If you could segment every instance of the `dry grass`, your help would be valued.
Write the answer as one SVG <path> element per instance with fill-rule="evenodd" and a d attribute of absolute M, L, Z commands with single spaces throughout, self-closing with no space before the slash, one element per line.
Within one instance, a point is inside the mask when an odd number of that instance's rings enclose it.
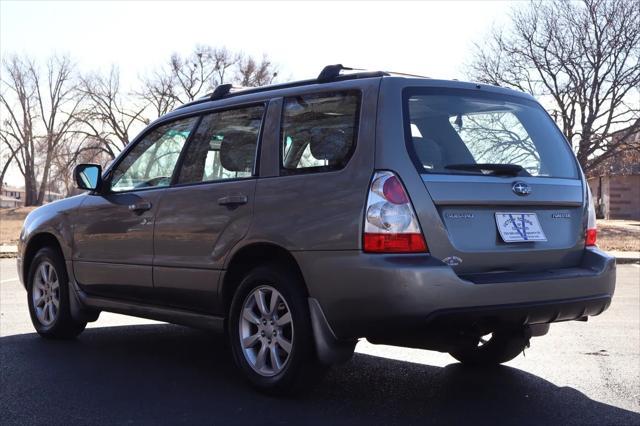
<path fill-rule="evenodd" d="M 640 221 L 635 221 L 599 220 L 597 224 L 598 228 L 597 244 L 602 249 L 606 251 L 640 251 Z"/>
<path fill-rule="evenodd" d="M 635 221 L 598 220 L 598 246 L 605 251 L 640 251 L 640 222 Z M 14 209 L 0 209 L 0 244 L 16 244 L 24 220 L 28 213 L 32 211 L 35 207 L 25 207 Z"/>
<path fill-rule="evenodd" d="M 36 207 L 20 207 L 22 208 L 8 209 L 0 209 L 0 244 L 2 245 L 7 244 L 12 245 L 17 243 L 24 219 Z"/>

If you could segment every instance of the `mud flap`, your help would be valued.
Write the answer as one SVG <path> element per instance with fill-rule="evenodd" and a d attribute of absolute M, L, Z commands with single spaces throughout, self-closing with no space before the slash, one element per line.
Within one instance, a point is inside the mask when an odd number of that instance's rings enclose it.
<path fill-rule="evenodd" d="M 329 365 L 343 363 L 351 359 L 358 339 L 346 340 L 339 340 L 332 331 L 317 300 L 313 298 L 308 298 L 312 327 L 317 354 L 319 360 L 322 364 Z"/>
<path fill-rule="evenodd" d="M 97 320 L 99 316 L 100 312 L 101 311 L 85 307 L 80 300 L 78 294 L 78 289 L 76 284 L 73 280 L 69 280 L 68 291 L 69 295 L 70 311 L 72 318 L 77 321 L 82 322 L 93 322 Z"/>

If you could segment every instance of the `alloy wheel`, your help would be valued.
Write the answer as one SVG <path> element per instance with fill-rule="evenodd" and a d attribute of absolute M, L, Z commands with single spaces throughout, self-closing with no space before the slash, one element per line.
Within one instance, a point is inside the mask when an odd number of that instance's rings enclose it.
<path fill-rule="evenodd" d="M 254 289 L 244 300 L 239 323 L 239 333 L 240 343 L 245 359 L 255 372 L 263 376 L 268 377 L 275 376 L 283 370 L 290 358 L 293 345 L 294 330 L 290 308 L 281 293 L 271 286 L 264 285 Z"/>
<path fill-rule="evenodd" d="M 58 276 L 54 266 L 50 263 L 44 260 L 39 266 L 34 276 L 33 282 L 32 301 L 37 318 L 42 325 L 47 326 L 51 325 L 55 320 L 59 312 L 60 300 L 60 288 Z"/>

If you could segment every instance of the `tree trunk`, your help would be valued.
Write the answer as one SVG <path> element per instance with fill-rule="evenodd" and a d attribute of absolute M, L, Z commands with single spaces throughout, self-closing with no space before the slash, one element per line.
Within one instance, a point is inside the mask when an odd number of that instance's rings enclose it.
<path fill-rule="evenodd" d="M 35 174 L 32 168 L 29 167 L 25 169 L 25 206 L 33 206 L 37 205 L 37 186 Z"/>
<path fill-rule="evenodd" d="M 7 159 L 7 161 L 2 168 L 2 169 L 0 173 L 0 190 L 1 190 L 4 184 L 4 178 L 9 167 L 11 163 L 16 155 L 17 151 L 12 151 L 12 153 Z"/>
<path fill-rule="evenodd" d="M 42 177 L 41 183 L 40 184 L 40 188 L 37 194 L 37 205 L 42 205 L 44 202 L 46 192 L 48 183 L 51 164 L 52 159 L 51 156 L 51 151 L 49 151 L 46 156 L 45 163 L 44 171 Z"/>

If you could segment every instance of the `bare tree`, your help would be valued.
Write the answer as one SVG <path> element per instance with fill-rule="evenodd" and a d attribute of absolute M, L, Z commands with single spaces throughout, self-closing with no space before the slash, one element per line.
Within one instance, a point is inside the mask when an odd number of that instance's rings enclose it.
<path fill-rule="evenodd" d="M 43 169 L 36 204 L 40 205 L 43 203 L 50 173 L 51 165 L 57 148 L 70 135 L 72 128 L 77 122 L 76 114 L 83 98 L 77 94 L 73 73 L 73 65 L 68 57 L 60 57 L 54 56 L 48 62 L 46 69 L 46 81 L 41 84 L 40 72 L 32 62 L 30 69 L 36 87 L 38 104 L 41 119 L 44 130 L 44 137 L 43 146 L 45 155 Z"/>
<path fill-rule="evenodd" d="M 27 193 L 25 202 L 30 205 L 35 203 L 37 198 L 35 180 L 35 148 L 34 123 L 36 115 L 36 91 L 28 70 L 29 66 L 25 61 L 13 55 L 3 62 L 2 88 L 0 90 L 0 102 L 2 106 L 2 121 L 0 131 L 0 137 L 4 145 L 14 153 L 14 160 L 25 180 L 25 189 Z"/>
<path fill-rule="evenodd" d="M 30 57 L 13 55 L 2 61 L 2 72 L 0 88 L 0 148 L 0 186 L 9 169 L 15 167 L 24 177 L 27 205 L 37 205 L 43 203 L 46 191 L 53 188 L 69 193 L 72 189 L 71 169 L 77 161 L 95 161 L 103 164 L 114 158 L 128 143 L 132 134 L 156 116 L 165 114 L 177 106 L 205 95 L 213 90 L 217 85 L 230 82 L 250 86 L 264 85 L 272 82 L 277 75 L 274 65 L 265 55 L 260 61 L 225 48 L 215 48 L 208 46 L 197 46 L 191 54 L 184 56 L 173 54 L 165 66 L 143 79 L 143 90 L 130 94 L 121 88 L 118 68 L 114 67 L 107 73 L 91 73 L 77 77 L 74 65 L 67 56 L 53 56 L 40 68 Z"/>
<path fill-rule="evenodd" d="M 213 91 L 216 86 L 227 83 L 239 84 L 243 86 L 258 86 L 271 83 L 276 77 L 277 73 L 274 65 L 265 55 L 260 62 L 248 56 L 233 52 L 224 47 L 216 48 L 209 46 L 196 46 L 193 52 L 185 57 L 176 53 L 172 55 L 166 66 L 141 79 L 143 88 L 138 94 L 149 106 L 152 110 L 154 115 L 160 116 L 180 105 L 192 101 Z"/>
<path fill-rule="evenodd" d="M 256 87 L 271 84 L 277 76 L 277 71 L 275 70 L 273 65 L 265 54 L 260 62 L 258 62 L 252 57 L 241 58 L 238 65 L 238 79 L 241 86 L 248 87 Z"/>
<path fill-rule="evenodd" d="M 0 134 L 1 141 L 15 151 L 14 160 L 25 180 L 25 205 L 38 205 L 43 203 L 48 182 L 52 163 L 57 147 L 65 141 L 76 122 L 76 115 L 80 101 L 75 90 L 73 71 L 73 65 L 67 56 L 54 56 L 49 59 L 43 73 L 33 60 L 13 56 L 3 62 L 4 73 L 0 95 L 0 103 L 4 111 Z"/>
<path fill-rule="evenodd" d="M 564 1 L 554 2 L 533 1 L 526 7 L 514 9 L 511 26 L 507 30 L 495 29 L 487 42 L 476 45 L 476 54 L 470 66 L 470 75 L 479 81 L 518 89 L 550 101 L 552 115 L 576 150 L 578 159 L 585 171 L 596 168 L 600 163 L 621 152 L 640 149 L 637 143 L 625 143 L 628 138 L 611 136 L 624 128 L 630 135 L 640 130 L 638 122 L 640 101 L 638 89 L 640 85 L 640 9 L 636 2 L 621 0 L 584 0 L 580 3 Z"/>
<path fill-rule="evenodd" d="M 68 141 L 58 147 L 52 165 L 51 177 L 49 186 L 49 190 L 67 195 L 73 195 L 82 192 L 76 188 L 73 174 L 73 170 L 76 164 L 81 163 L 94 163 L 101 164 L 104 168 L 112 158 L 105 150 L 102 141 L 89 138 L 82 136 L 80 141 Z"/>
<path fill-rule="evenodd" d="M 2 153 L 0 156 L 0 191 L 4 184 L 4 179 L 9 169 L 17 154 L 17 150 L 14 150 L 10 144 L 6 143 L 4 139 L 5 135 L 2 133 L 0 133 L 0 139 L 2 148 Z"/>
<path fill-rule="evenodd" d="M 148 124 L 148 120 L 143 115 L 145 107 L 136 106 L 133 99 L 121 93 L 119 71 L 116 67 L 112 67 L 107 75 L 95 73 L 84 76 L 80 79 L 79 91 L 84 97 L 83 108 L 78 112 L 78 117 L 82 124 L 81 128 L 77 130 L 83 137 L 77 149 L 80 153 L 84 150 L 94 151 L 98 150 L 113 158 L 129 143 L 132 132 L 136 130 L 136 126 Z"/>
<path fill-rule="evenodd" d="M 149 109 L 151 109 L 154 116 L 159 117 L 169 112 L 174 109 L 179 101 L 175 93 L 174 82 L 171 75 L 160 71 L 154 71 L 151 75 L 143 77 L 141 81 L 142 89 L 137 95 L 142 101 L 147 103 Z"/>
<path fill-rule="evenodd" d="M 138 94 L 142 99 L 148 102 L 156 115 L 160 116 L 168 112 L 177 106 L 191 101 L 212 91 L 214 87 L 225 82 L 229 69 L 237 64 L 240 56 L 233 54 L 225 48 L 215 48 L 208 46 L 196 46 L 193 52 L 186 56 L 182 56 L 176 53 L 172 55 L 166 66 L 153 72 L 142 79 L 143 90 Z"/>

